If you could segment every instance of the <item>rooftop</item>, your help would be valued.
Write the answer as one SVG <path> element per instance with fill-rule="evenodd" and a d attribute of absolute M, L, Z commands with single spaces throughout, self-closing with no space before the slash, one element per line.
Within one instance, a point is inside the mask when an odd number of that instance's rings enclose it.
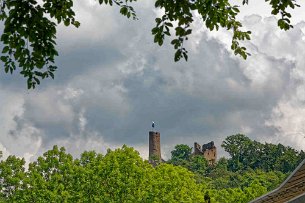
<path fill-rule="evenodd" d="M 305 160 L 303 160 L 299 165 L 283 183 L 276 189 L 254 200 L 248 203 L 282 203 L 286 202 L 293 203 L 299 202 L 300 198 L 304 198 L 305 192 Z"/>

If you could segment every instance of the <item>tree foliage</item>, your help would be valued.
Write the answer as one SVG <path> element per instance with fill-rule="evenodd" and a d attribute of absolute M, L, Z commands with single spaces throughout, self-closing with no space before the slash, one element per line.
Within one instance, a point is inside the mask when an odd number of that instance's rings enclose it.
<path fill-rule="evenodd" d="M 28 170 L 25 170 L 25 161 L 14 156 L 11 156 L 0 162 L 0 176 L 1 198 L 8 202 L 114 202 L 203 202 L 203 197 L 200 188 L 196 183 L 193 173 L 184 168 L 175 166 L 168 164 L 161 164 L 154 168 L 148 161 L 144 161 L 134 149 L 126 146 L 113 151 L 109 150 L 104 156 L 93 151 L 89 152 L 84 152 L 79 159 L 75 159 L 62 148 L 54 146 L 53 149 L 46 152 L 34 162 L 30 163 Z"/>
<path fill-rule="evenodd" d="M 296 167 L 305 157 L 304 151 L 298 151 L 288 146 L 285 146 L 281 144 L 259 143 L 261 142 L 254 141 L 244 135 L 240 134 L 236 134 L 227 137 L 223 142 L 222 147 L 228 152 L 231 157 L 228 161 L 228 166 L 230 170 L 235 171 L 242 170 L 248 168 L 257 169 L 261 169 L 265 171 L 280 171 L 284 173 L 292 172 Z"/>
<path fill-rule="evenodd" d="M 15 156 L 9 156 L 5 161 L 1 161 L 0 164 L 0 180 L 1 195 L 2 199 L 10 200 L 14 198 L 11 197 L 14 196 L 16 191 L 18 191 L 22 189 L 22 181 L 24 180 L 25 176 L 25 171 L 24 167 L 25 161 L 24 159 L 21 159 Z"/>
<path fill-rule="evenodd" d="M 274 189 L 280 185 L 283 181 L 296 167 L 305 157 L 303 151 L 298 151 L 290 147 L 279 144 L 261 143 L 253 140 L 242 134 L 230 135 L 223 141 L 222 146 L 229 154 L 230 158 L 220 158 L 215 165 L 209 165 L 202 155 L 194 155 L 189 152 L 190 147 L 183 144 L 176 145 L 172 152 L 172 156 L 168 163 L 183 167 L 193 172 L 198 184 L 202 187 L 202 191 L 205 201 L 227 203 L 236 202 L 245 203 Z"/>
<path fill-rule="evenodd" d="M 181 160 L 189 160 L 192 152 L 192 147 L 191 149 L 188 145 L 182 144 L 178 144 L 180 145 L 176 145 L 173 151 L 171 151 L 171 159 L 173 162 Z"/>
<path fill-rule="evenodd" d="M 245 203 L 274 189 L 286 178 L 295 162 L 291 160 L 304 158 L 304 153 L 282 145 L 263 144 L 253 141 L 244 135 L 238 134 L 227 137 L 223 143 L 224 149 L 230 153 L 230 158 L 220 158 L 215 165 L 209 165 L 202 155 L 192 155 L 190 147 L 183 144 L 177 145 L 172 152 L 172 158 L 166 163 L 162 162 L 154 166 L 147 161 L 142 159 L 137 151 L 125 145 L 115 150 L 108 150 L 105 155 L 91 151 L 85 151 L 76 159 L 66 152 L 65 148 L 55 146 L 39 157 L 25 169 L 25 160 L 12 155 L 0 162 L 0 202 L 110 202 L 146 202 L 150 203 L 164 202 L 233 203 Z M 272 157 L 277 155 L 276 162 L 267 162 L 275 165 L 265 169 L 266 162 L 258 165 L 250 163 L 257 163 L 256 159 L 266 156 L 265 152 L 272 153 Z M 252 145 L 258 146 L 257 150 L 268 149 L 260 153 L 255 152 Z M 247 158 L 250 148 L 253 156 L 257 157 Z M 232 167 L 235 162 L 239 163 L 240 168 Z"/>
<path fill-rule="evenodd" d="M 55 62 L 55 58 L 58 54 L 56 47 L 56 36 L 57 24 L 63 23 L 66 27 L 71 25 L 79 28 L 80 24 L 75 18 L 75 13 L 73 10 L 73 0 L 44 0 L 40 1 L 36 0 L 0 0 L 0 20 L 4 22 L 4 28 L 0 38 L 3 45 L 1 60 L 4 64 L 4 68 L 5 72 L 13 73 L 17 68 L 26 79 L 28 88 L 35 88 L 36 85 L 40 84 L 40 80 L 49 77 L 54 78 L 54 73 L 57 68 Z M 155 8 L 159 9 L 164 13 L 155 19 L 156 25 L 152 30 L 155 43 L 162 45 L 166 37 L 173 35 L 171 43 L 176 51 L 174 58 L 175 62 L 183 58 L 188 60 L 188 53 L 184 46 L 192 32 L 191 26 L 197 13 L 205 26 L 210 30 L 217 30 L 224 27 L 232 32 L 232 43 L 231 48 L 235 54 L 240 56 L 246 59 L 249 54 L 246 49 L 240 42 L 244 40 L 250 40 L 251 31 L 246 31 L 242 28 L 242 24 L 237 19 L 239 12 L 239 7 L 228 0 L 184 0 L 180 1 L 170 0 L 155 0 Z M 299 6 L 295 0 L 277 1 L 279 0 L 265 0 L 271 6 L 273 15 L 279 15 L 278 26 L 282 29 L 287 30 L 292 27 L 290 22 L 291 14 L 286 10 L 293 9 Z M 131 5 L 129 4 L 137 0 L 97 0 L 99 4 L 119 6 L 121 14 L 129 18 L 137 19 L 136 13 Z M 247 4 L 249 0 L 243 0 L 243 4 Z"/>
<path fill-rule="evenodd" d="M 171 159 L 167 161 L 169 163 L 177 166 L 181 166 L 193 172 L 198 174 L 203 175 L 205 174 L 208 163 L 206 159 L 202 156 L 198 155 L 192 155 L 192 148 L 185 144 L 179 144 L 174 147 L 174 150 L 171 151 Z"/>

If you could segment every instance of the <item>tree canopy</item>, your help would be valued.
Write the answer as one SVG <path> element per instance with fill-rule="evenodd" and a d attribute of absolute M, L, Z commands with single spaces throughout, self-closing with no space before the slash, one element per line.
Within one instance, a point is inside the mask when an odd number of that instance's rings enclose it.
<path fill-rule="evenodd" d="M 0 162 L 0 174 L 1 198 L 7 202 L 123 202 L 204 202 L 201 187 L 197 185 L 193 173 L 182 167 L 176 167 L 172 165 L 164 163 L 154 167 L 139 156 L 139 153 L 132 148 L 125 146 L 113 151 L 109 149 L 106 155 L 99 154 L 93 151 L 82 153 L 80 159 L 75 159 L 62 148 L 55 146 L 52 149 L 46 152 L 34 162 L 30 163 L 28 170 L 25 170 L 25 164 L 24 160 L 11 155 L 7 159 Z"/>
<path fill-rule="evenodd" d="M 123 202 L 164 202 L 241 203 L 245 203 L 274 189 L 281 183 L 294 168 L 301 158 L 304 159 L 304 153 L 282 145 L 263 144 L 252 140 L 244 135 L 239 134 L 226 137 L 222 145 L 231 157 L 227 158 L 222 157 L 213 165 L 209 165 L 203 156 L 191 154 L 191 148 L 184 144 L 179 144 L 173 149 L 171 160 L 154 165 L 142 159 L 137 151 L 125 145 L 115 150 L 108 150 L 106 154 L 101 154 L 94 151 L 85 151 L 77 158 L 66 152 L 65 148 L 56 146 L 46 152 L 28 165 L 27 170 L 25 160 L 12 155 L 0 161 L 0 202 Z M 259 152 L 262 146 L 273 149 L 262 151 L 260 155 L 254 151 L 251 158 L 254 162 L 249 161 L 249 151 L 255 143 Z M 265 156 L 274 156 L 276 161 L 267 162 L 262 158 L 262 165 L 252 164 Z M 238 162 L 239 169 L 232 164 Z M 267 163 L 273 167 L 266 168 Z M 278 152 L 283 155 L 278 156 Z M 298 157 L 292 159 L 288 157 Z"/>
<path fill-rule="evenodd" d="M 292 172 L 296 167 L 305 157 L 305 153 L 303 150 L 299 151 L 296 150 L 291 147 L 282 145 L 282 144 L 261 143 L 251 139 L 242 134 L 237 134 L 229 136 L 223 141 L 222 146 L 230 155 L 231 157 L 228 162 L 228 166 L 232 171 L 236 171 L 244 169 L 248 167 L 254 169 L 261 169 L 265 171 L 280 171 L 284 173 Z"/>
<path fill-rule="evenodd" d="M 56 47 L 56 37 L 57 25 L 62 23 L 66 26 L 71 26 L 79 27 L 80 23 L 75 18 L 75 13 L 73 9 L 73 0 L 44 0 L 40 1 L 34 0 L 0 0 L 0 20 L 4 22 L 4 27 L 0 38 L 3 45 L 2 53 L 0 58 L 4 65 L 5 72 L 13 73 L 17 68 L 26 79 L 28 88 L 35 88 L 36 85 L 40 84 L 40 80 L 49 77 L 54 78 L 54 73 L 57 68 L 55 58 L 58 54 Z M 183 58 L 188 59 L 188 53 L 184 46 L 185 42 L 192 32 L 191 26 L 195 17 L 194 13 L 198 13 L 204 26 L 211 30 L 222 28 L 229 29 L 232 33 L 232 43 L 231 48 L 235 54 L 240 56 L 246 59 L 249 54 L 244 46 L 240 42 L 244 40 L 250 40 L 251 31 L 244 30 L 241 23 L 237 19 L 239 12 L 239 7 L 228 0 L 184 0 L 180 1 L 170 0 L 156 0 L 154 7 L 161 10 L 163 14 L 155 19 L 156 26 L 151 30 L 154 37 L 154 42 L 161 46 L 165 38 L 173 35 L 171 42 L 175 50 L 174 60 L 177 61 Z M 295 0 L 288 0 L 284 1 L 274 0 L 266 0 L 266 6 L 270 5 L 272 10 L 271 14 L 279 16 L 278 25 L 281 29 L 287 30 L 292 27 L 290 22 L 291 14 L 286 10 L 293 9 L 299 6 Z M 128 18 L 137 19 L 136 12 L 130 4 L 137 0 L 97 0 L 100 5 L 116 6 L 120 7 L 120 13 Z M 243 0 L 242 4 L 247 4 L 249 0 Z"/>

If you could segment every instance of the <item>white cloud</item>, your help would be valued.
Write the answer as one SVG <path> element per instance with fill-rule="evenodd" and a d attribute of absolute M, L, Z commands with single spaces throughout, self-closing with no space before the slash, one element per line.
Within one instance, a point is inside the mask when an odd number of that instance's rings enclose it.
<path fill-rule="evenodd" d="M 63 92 L 54 88 L 50 88 L 45 91 L 33 92 L 29 93 L 26 98 L 26 102 L 27 112 L 28 119 L 41 124 L 52 125 L 60 124 L 65 123 L 67 126 L 72 124 L 73 120 L 76 115 L 72 108 L 72 106 L 69 100 L 70 95 L 68 90 Z"/>
<path fill-rule="evenodd" d="M 267 125 L 275 127 L 278 131 L 276 139 L 277 142 L 285 143 L 287 145 L 293 146 L 299 149 L 304 149 L 305 145 L 304 143 L 305 135 L 305 130 L 304 126 L 305 118 L 304 120 L 305 110 L 305 106 L 298 101 L 291 99 L 287 101 L 280 101 L 278 105 L 274 108 L 272 116 L 270 120 L 266 122 Z"/>
<path fill-rule="evenodd" d="M 4 157 L 13 154 L 22 157 L 24 156 L 24 152 L 27 152 L 28 156 L 25 158 L 29 159 L 33 154 L 35 154 L 40 145 L 41 139 L 37 136 L 42 133 L 39 130 L 32 126 L 30 122 L 24 122 L 21 127 L 18 121 L 23 118 L 25 110 L 24 107 L 24 99 L 21 94 L 12 92 L 5 90 L 0 90 L 1 105 L 0 108 L 0 121 L 1 119 L 0 128 L 1 129 L 0 136 L 0 149 L 3 153 Z"/>
<path fill-rule="evenodd" d="M 74 49 L 81 49 L 82 47 L 89 46 L 106 39 L 112 35 L 119 26 L 117 21 L 115 20 L 118 15 L 117 11 L 110 6 L 99 6 L 97 1 L 91 0 L 85 1 L 74 1 L 74 7 L 76 15 L 76 20 L 82 24 L 78 29 L 73 26 L 67 27 L 63 25 L 60 25 L 58 31 L 58 44 L 64 49 L 61 51 L 70 51 Z"/>

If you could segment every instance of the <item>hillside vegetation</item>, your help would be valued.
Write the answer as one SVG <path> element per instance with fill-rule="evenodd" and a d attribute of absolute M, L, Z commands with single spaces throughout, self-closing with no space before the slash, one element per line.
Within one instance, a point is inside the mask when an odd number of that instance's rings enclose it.
<path fill-rule="evenodd" d="M 254 141 L 243 135 L 239 134 L 227 137 L 221 145 L 229 154 L 230 158 L 220 158 L 215 166 L 208 166 L 207 161 L 201 156 L 192 156 L 190 146 L 182 144 L 176 146 L 172 153 L 171 159 L 154 167 L 140 157 L 138 152 L 127 146 L 114 150 L 108 150 L 105 155 L 90 151 L 84 151 L 78 159 L 74 158 L 62 148 L 55 146 L 29 165 L 28 170 L 25 170 L 25 161 L 15 156 L 10 156 L 6 159 L 1 161 L 0 166 L 1 202 L 8 202 L 131 202 L 184 202 L 205 203 L 209 202 L 232 203 L 245 203 L 277 187 L 285 178 L 305 157 L 305 153 L 281 145 L 265 144 Z"/>

